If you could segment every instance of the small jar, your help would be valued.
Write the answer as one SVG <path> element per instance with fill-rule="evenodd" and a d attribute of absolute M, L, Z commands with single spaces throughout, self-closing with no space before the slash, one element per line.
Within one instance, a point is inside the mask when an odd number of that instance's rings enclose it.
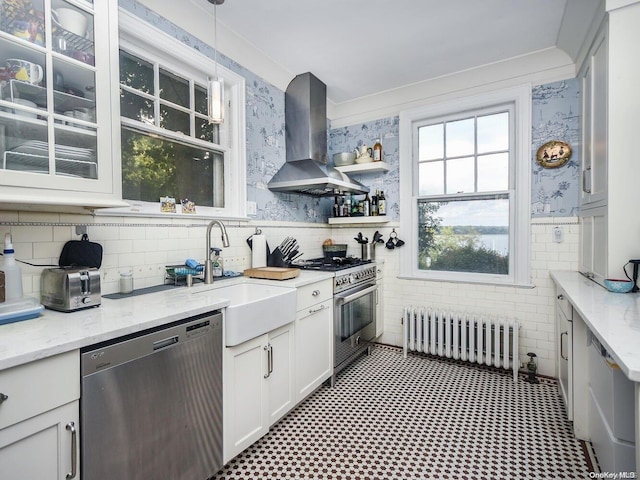
<path fill-rule="evenodd" d="M 121 272 L 120 275 L 120 294 L 127 294 L 133 292 L 133 272 Z"/>

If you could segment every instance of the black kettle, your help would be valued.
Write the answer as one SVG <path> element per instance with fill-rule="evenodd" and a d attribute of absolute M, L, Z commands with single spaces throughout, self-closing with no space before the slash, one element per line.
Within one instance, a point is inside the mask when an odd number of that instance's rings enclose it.
<path fill-rule="evenodd" d="M 637 284 L 638 276 L 638 270 L 640 263 L 640 259 L 630 259 L 628 263 L 624 265 L 623 269 L 626 276 L 629 280 L 634 282 L 634 286 L 630 292 L 638 292 L 640 289 Z M 626 268 L 629 263 L 633 265 L 632 277 L 628 275 Z"/>

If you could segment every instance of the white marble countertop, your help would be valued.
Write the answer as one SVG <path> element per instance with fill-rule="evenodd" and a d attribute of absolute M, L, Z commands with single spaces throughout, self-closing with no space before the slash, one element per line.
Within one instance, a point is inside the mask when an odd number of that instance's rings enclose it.
<path fill-rule="evenodd" d="M 309 271 L 301 271 L 298 277 L 282 281 L 264 280 L 241 277 L 215 282 L 210 286 L 199 282 L 190 288 L 182 287 L 120 299 L 112 299 L 102 298 L 100 306 L 70 313 L 65 313 L 47 310 L 38 318 L 0 326 L 0 370 L 119 337 L 176 321 L 195 315 L 226 307 L 230 302 L 215 291 L 215 289 L 239 283 L 260 283 L 295 288 L 333 277 L 333 273 Z"/>
<path fill-rule="evenodd" d="M 564 290 L 568 299 L 587 326 L 598 339 L 628 378 L 635 382 L 640 382 L 640 293 L 628 293 L 624 294 L 608 292 L 605 288 L 576 272 L 570 271 L 552 271 L 551 276 L 555 283 Z"/>

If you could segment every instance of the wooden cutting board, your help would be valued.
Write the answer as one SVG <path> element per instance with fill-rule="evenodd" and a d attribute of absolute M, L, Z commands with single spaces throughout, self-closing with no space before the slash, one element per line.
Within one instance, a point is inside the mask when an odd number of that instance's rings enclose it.
<path fill-rule="evenodd" d="M 300 273 L 300 269 L 296 268 L 272 267 L 261 267 L 259 268 L 252 268 L 244 270 L 244 275 L 250 277 L 255 278 L 279 280 L 284 280 L 297 277 Z"/>

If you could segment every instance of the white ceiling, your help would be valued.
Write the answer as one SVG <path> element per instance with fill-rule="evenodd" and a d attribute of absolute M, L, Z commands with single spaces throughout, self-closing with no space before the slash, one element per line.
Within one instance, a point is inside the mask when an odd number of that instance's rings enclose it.
<path fill-rule="evenodd" d="M 338 104 L 423 81 L 547 49 L 560 48 L 575 62 L 579 49 L 601 0 L 323 0 L 226 0 L 217 10 L 218 22 L 241 37 L 293 76 L 310 71 L 327 84 L 329 100 Z M 214 7 L 206 0 L 197 1 L 211 13 Z"/>

